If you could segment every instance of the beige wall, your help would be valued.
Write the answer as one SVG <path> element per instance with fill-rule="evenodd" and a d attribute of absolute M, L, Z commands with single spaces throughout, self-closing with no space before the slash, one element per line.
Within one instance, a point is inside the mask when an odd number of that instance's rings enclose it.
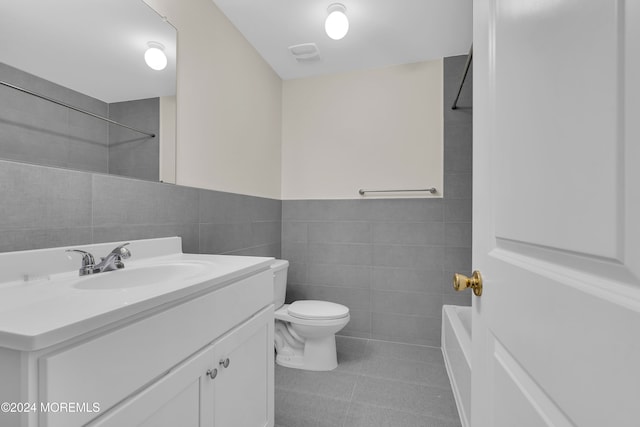
<path fill-rule="evenodd" d="M 272 198 L 305 199 L 359 198 L 358 188 L 442 188 L 442 60 L 283 82 L 210 0 L 144 0 L 178 29 L 178 74 L 176 176 L 176 184 Z"/>
<path fill-rule="evenodd" d="M 360 198 L 357 192 L 359 188 L 378 189 L 403 189 L 437 187 L 438 193 L 433 197 L 440 197 L 443 183 L 443 133 L 442 86 L 443 62 L 440 60 L 305 79 L 283 81 L 282 169 L 282 199 L 339 199 Z"/>
<path fill-rule="evenodd" d="M 165 96 L 160 98 L 160 120 L 159 161 L 159 175 L 160 181 L 167 183 L 176 183 L 176 117 L 177 113 L 176 102 L 176 96 Z"/>
<path fill-rule="evenodd" d="M 272 198 L 281 198 L 281 113 L 282 81 L 263 59 L 226 18 L 211 0 L 144 0 L 178 29 L 178 66 L 176 184 Z"/>

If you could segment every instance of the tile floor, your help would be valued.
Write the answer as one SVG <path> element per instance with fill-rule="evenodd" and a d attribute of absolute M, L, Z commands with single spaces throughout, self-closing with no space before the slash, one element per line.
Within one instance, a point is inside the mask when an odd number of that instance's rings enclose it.
<path fill-rule="evenodd" d="M 275 427 L 461 427 L 459 418 L 440 348 L 419 346 L 337 336 L 337 343 L 339 367 L 331 372 L 311 372 L 275 366 Z"/>

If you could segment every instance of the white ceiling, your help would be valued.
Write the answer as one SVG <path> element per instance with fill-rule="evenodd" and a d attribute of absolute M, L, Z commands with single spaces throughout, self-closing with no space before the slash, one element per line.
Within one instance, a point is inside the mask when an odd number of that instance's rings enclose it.
<path fill-rule="evenodd" d="M 111 102 L 175 94 L 175 30 L 141 0 L 0 0 L 0 61 L 38 76 L 104 101 Z M 283 80 L 428 60 L 467 53 L 472 41 L 472 0 L 343 0 L 350 22 L 350 31 L 343 40 L 330 40 L 323 30 L 326 11 L 332 0 L 212 0 L 216 4 L 278 74 Z M 169 67 L 161 72 L 151 70 L 144 64 L 143 55 L 147 41 L 158 41 L 165 44 L 169 59 Z M 300 63 L 289 53 L 288 46 L 315 42 L 320 54 L 320 61 Z"/>
<path fill-rule="evenodd" d="M 252 0 L 212 0 L 279 75 L 284 80 L 333 73 L 429 60 L 468 53 L 472 40 L 472 0 Z M 327 7 L 337 1 L 345 5 L 350 23 L 350 31 L 343 40 L 333 41 L 324 33 L 324 21 L 327 15 Z M 299 63 L 288 50 L 288 46 L 314 42 L 318 48 L 321 60 L 313 62 Z"/>
<path fill-rule="evenodd" d="M 175 94 L 176 30 L 141 0 L 0 0 L 0 61 L 19 69 L 109 103 L 113 102 Z M 155 41 L 163 44 L 168 57 L 168 67 L 162 71 L 155 71 L 146 66 L 143 56 L 149 41 Z"/>

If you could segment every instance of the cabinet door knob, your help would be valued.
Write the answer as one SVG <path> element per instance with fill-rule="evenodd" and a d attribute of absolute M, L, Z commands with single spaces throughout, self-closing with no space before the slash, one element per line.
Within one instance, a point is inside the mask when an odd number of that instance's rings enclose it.
<path fill-rule="evenodd" d="M 225 368 L 227 368 L 228 367 L 230 363 L 230 359 L 228 358 L 224 359 L 222 359 L 219 361 L 219 365 Z"/>
<path fill-rule="evenodd" d="M 217 368 L 213 368 L 215 369 L 209 369 L 206 374 L 208 376 L 212 379 L 215 379 L 217 375 L 218 371 Z"/>

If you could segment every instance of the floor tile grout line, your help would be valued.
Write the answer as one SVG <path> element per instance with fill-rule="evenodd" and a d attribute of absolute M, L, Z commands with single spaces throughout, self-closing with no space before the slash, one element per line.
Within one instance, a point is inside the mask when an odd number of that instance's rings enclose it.
<path fill-rule="evenodd" d="M 366 402 L 357 402 L 360 404 L 375 407 L 386 409 L 393 411 L 398 412 L 409 414 L 420 417 L 426 417 L 446 421 L 459 421 L 457 407 L 455 408 L 455 412 L 456 416 L 449 417 L 449 416 L 431 412 L 426 413 L 413 411 L 409 409 L 394 407 L 395 406 L 377 404 Z"/>
<path fill-rule="evenodd" d="M 383 360 L 388 361 L 393 363 L 406 364 L 410 364 L 421 365 L 434 371 L 440 370 L 446 373 L 446 368 L 442 366 L 443 361 L 430 361 L 409 359 L 390 356 L 389 357 L 371 356 L 367 361 L 376 360 Z M 370 376 L 372 375 L 363 374 L 366 376 Z M 403 381 L 406 382 L 413 382 L 411 381 Z M 385 377 L 378 377 L 381 378 L 387 378 Z"/>
<path fill-rule="evenodd" d="M 441 359 L 436 361 L 432 360 L 429 360 L 429 357 L 423 357 L 422 355 L 419 357 L 408 357 L 396 354 L 389 355 L 371 355 L 371 357 L 379 359 L 392 359 L 396 361 L 412 362 L 426 364 L 439 364 L 443 363 Z M 441 356 L 441 348 L 433 348 L 433 351 L 429 350 L 430 353 L 439 355 Z"/>
<path fill-rule="evenodd" d="M 274 385 L 274 390 L 278 390 L 284 392 L 290 393 L 303 394 L 307 396 L 324 398 L 334 400 L 336 401 L 349 402 L 348 398 L 346 396 L 345 398 L 335 397 L 331 394 L 318 393 L 304 389 L 295 388 L 279 387 L 278 385 Z M 354 377 L 359 377 L 359 374 L 349 373 L 345 373 Z M 353 396 L 353 388 L 350 395 Z M 358 381 L 356 380 L 358 379 L 354 380 L 354 384 Z M 283 368 L 286 369 L 293 369 L 291 368 Z"/>
<path fill-rule="evenodd" d="M 362 377 L 362 366 L 361 364 L 358 370 L 356 381 L 354 383 L 351 394 L 348 401 L 349 402 L 344 417 L 342 427 L 350 427 L 346 425 L 348 418 L 351 408 L 356 389 L 358 385 L 359 381 Z M 363 353 L 366 353 L 366 350 L 369 340 L 365 340 Z"/>
<path fill-rule="evenodd" d="M 367 375 L 363 375 L 360 377 L 371 379 L 377 381 L 381 381 L 393 383 L 400 385 L 413 386 L 421 388 L 429 389 L 437 392 L 441 391 L 445 391 L 452 392 L 451 388 L 447 388 L 430 385 L 428 384 L 412 382 L 400 380 L 394 378 L 384 377 L 379 377 Z"/>
<path fill-rule="evenodd" d="M 371 338 L 366 340 L 379 343 L 390 344 L 394 344 L 402 346 L 419 347 L 423 348 L 440 349 L 440 346 L 436 346 L 423 344 L 419 344 L 399 341 L 382 340 L 382 339 Z M 353 337 L 342 335 L 336 335 L 339 336 L 345 337 L 347 338 L 362 339 L 364 338 Z"/>
<path fill-rule="evenodd" d="M 411 411 L 412 410 L 399 409 L 391 406 L 387 406 L 375 404 L 367 402 L 358 402 L 358 404 L 375 408 L 381 408 L 390 410 L 395 412 L 409 414 L 418 417 L 430 418 L 434 420 L 459 422 L 459 418 L 455 417 L 455 418 L 448 417 Z M 345 427 L 350 427 L 348 426 L 342 426 Z"/>
<path fill-rule="evenodd" d="M 453 398 L 453 392 L 451 387 L 440 386 L 436 386 L 424 383 L 400 380 L 395 378 L 384 377 L 380 377 L 368 375 L 362 375 L 361 377 L 365 378 L 369 378 L 374 380 L 378 380 L 387 381 L 402 385 L 406 385 L 413 386 L 422 387 L 436 391 L 447 392 L 452 393 Z"/>

